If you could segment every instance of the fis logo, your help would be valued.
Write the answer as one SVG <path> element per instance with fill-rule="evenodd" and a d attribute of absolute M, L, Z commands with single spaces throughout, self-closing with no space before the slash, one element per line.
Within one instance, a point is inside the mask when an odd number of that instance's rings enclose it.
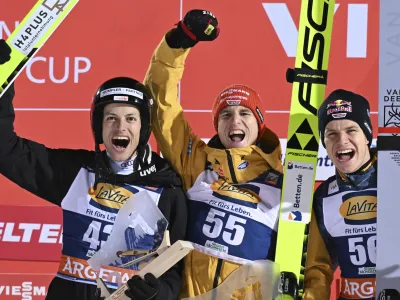
<path fill-rule="evenodd" d="M 289 214 L 289 220 L 296 221 L 302 221 L 302 213 L 299 211 L 291 211 Z"/>

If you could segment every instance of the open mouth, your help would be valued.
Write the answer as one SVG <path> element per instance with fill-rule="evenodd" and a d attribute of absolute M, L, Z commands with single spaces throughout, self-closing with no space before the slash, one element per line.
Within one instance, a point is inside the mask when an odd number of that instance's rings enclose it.
<path fill-rule="evenodd" d="M 113 137 L 112 140 L 112 144 L 118 149 L 126 149 L 129 144 L 130 140 L 128 137 L 123 136 L 119 136 L 117 137 Z"/>
<path fill-rule="evenodd" d="M 245 138 L 245 134 L 244 131 L 240 130 L 232 130 L 231 132 L 230 130 L 229 136 L 230 140 L 234 142 L 241 142 Z"/>
<path fill-rule="evenodd" d="M 350 149 L 346 149 L 348 150 L 341 150 L 336 152 L 336 157 L 337 157 L 339 161 L 343 161 L 343 162 L 351 160 L 354 156 L 355 155 L 355 151 Z"/>

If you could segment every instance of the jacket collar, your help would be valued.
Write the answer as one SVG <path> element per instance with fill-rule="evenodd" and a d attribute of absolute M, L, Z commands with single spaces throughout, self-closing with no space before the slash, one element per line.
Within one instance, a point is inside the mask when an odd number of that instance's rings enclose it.
<path fill-rule="evenodd" d="M 339 185 L 350 185 L 359 189 L 365 188 L 370 185 L 370 183 L 377 180 L 377 154 L 375 150 L 370 150 L 371 159 L 362 166 L 357 171 L 352 173 L 346 174 L 336 169 L 336 176 Z"/>
<path fill-rule="evenodd" d="M 143 157 L 143 169 L 139 167 L 138 171 L 134 171 L 127 174 L 119 172 L 116 174 L 112 169 L 109 157 L 105 150 L 101 153 L 104 163 L 100 182 L 105 182 L 113 184 L 130 184 L 156 187 L 181 186 L 182 184 L 181 178 L 178 175 L 172 168 L 168 162 L 157 154 L 151 151 L 150 145 L 146 145 Z"/>
<path fill-rule="evenodd" d="M 204 151 L 207 153 L 210 168 L 214 170 L 218 175 L 226 180 L 226 181 L 234 183 L 245 182 L 258 176 L 267 170 L 272 169 L 277 171 L 283 174 L 283 168 L 281 158 L 281 148 L 279 138 L 270 130 L 265 127 L 256 144 L 243 148 L 237 148 L 225 149 L 217 134 L 209 141 L 207 146 Z"/>

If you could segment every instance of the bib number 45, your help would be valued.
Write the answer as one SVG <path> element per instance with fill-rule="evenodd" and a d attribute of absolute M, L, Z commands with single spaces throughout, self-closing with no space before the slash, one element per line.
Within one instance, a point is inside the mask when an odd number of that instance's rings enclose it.
<path fill-rule="evenodd" d="M 243 240 L 245 234 L 245 230 L 244 226 L 248 220 L 239 217 L 235 215 L 230 214 L 211 208 L 206 218 L 205 223 L 202 230 L 204 235 L 205 235 L 209 238 L 216 239 L 222 236 L 222 240 L 226 243 L 230 245 L 236 246 L 241 244 Z"/>

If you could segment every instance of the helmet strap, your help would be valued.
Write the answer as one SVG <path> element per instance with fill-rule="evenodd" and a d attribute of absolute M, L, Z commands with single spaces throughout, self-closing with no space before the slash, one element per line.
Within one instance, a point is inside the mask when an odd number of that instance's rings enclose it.
<path fill-rule="evenodd" d="M 100 149 L 99 143 L 95 143 L 95 180 L 94 187 L 95 191 L 97 188 L 97 184 L 104 181 L 104 179 L 111 181 L 113 178 L 115 183 L 115 175 L 112 171 L 107 165 L 103 154 Z"/>

